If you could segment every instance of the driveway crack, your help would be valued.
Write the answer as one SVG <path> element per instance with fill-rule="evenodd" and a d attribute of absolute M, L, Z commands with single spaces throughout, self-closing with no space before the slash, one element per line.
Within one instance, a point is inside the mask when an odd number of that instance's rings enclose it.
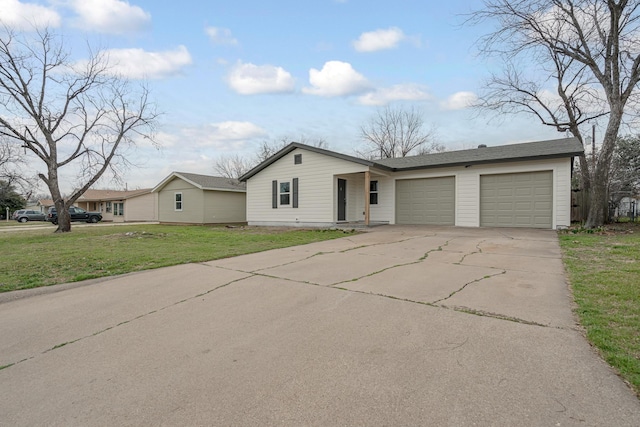
<path fill-rule="evenodd" d="M 124 325 L 128 324 L 153 314 L 192 300 L 202 297 L 220 289 L 228 286 L 232 284 L 249 278 L 255 276 L 252 274 L 248 276 L 232 280 L 201 293 L 175 302 L 154 310 L 147 312 L 105 328 L 88 335 L 57 344 L 52 347 L 40 352 L 39 354 L 45 354 L 51 352 L 60 348 L 101 334 Z M 15 362 L 8 363 L 4 365 L 0 366 L 0 370 L 9 368 L 36 357 L 36 354 Z"/>
<path fill-rule="evenodd" d="M 500 275 L 505 274 L 506 274 L 507 270 L 502 270 L 501 272 L 489 275 L 486 275 L 480 278 L 476 279 L 464 284 L 461 288 L 452 292 L 446 297 L 437 300 L 432 302 L 433 304 L 437 304 L 450 298 L 462 291 L 468 286 L 472 284 L 477 283 L 486 279 Z"/>
<path fill-rule="evenodd" d="M 441 251 L 449 244 L 450 240 L 448 240 L 438 248 L 427 251 L 422 257 L 415 261 L 390 266 L 374 272 L 358 277 L 342 281 L 327 285 L 329 287 L 334 287 L 341 284 L 350 282 L 354 282 L 364 278 L 373 276 L 381 273 L 388 270 L 400 267 L 411 265 L 418 264 L 424 261 L 428 257 L 430 253 L 435 252 Z"/>

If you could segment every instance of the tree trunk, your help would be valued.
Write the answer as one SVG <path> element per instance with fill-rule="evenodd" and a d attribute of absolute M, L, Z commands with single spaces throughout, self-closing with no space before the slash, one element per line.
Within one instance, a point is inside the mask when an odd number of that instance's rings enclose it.
<path fill-rule="evenodd" d="M 596 175 L 589 192 L 590 198 L 587 220 L 585 224 L 585 228 L 594 228 L 602 226 L 605 221 L 605 211 L 607 202 L 606 181 L 601 178 L 600 176 Z"/>
<path fill-rule="evenodd" d="M 609 173 L 619 129 L 622 118 L 622 105 L 620 103 L 612 108 L 600 151 L 597 156 L 597 161 L 593 166 L 591 177 L 590 200 L 587 220 L 584 228 L 594 228 L 602 226 L 607 219 L 608 199 L 608 195 L 607 188 L 609 180 Z"/>
<path fill-rule="evenodd" d="M 63 209 L 57 211 L 58 215 L 58 226 L 55 232 L 56 233 L 70 232 L 71 230 L 70 216 L 67 206 L 66 208 L 66 203 L 63 203 Z"/>
<path fill-rule="evenodd" d="M 70 232 L 71 228 L 70 218 L 67 205 L 59 190 L 57 171 L 51 169 L 50 167 L 49 178 L 44 180 L 48 186 L 54 202 L 57 213 L 57 218 L 58 224 L 55 233 Z"/>

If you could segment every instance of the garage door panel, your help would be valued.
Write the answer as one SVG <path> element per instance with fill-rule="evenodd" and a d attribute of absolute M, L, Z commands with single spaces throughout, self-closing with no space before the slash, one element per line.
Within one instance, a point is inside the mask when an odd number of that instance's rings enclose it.
<path fill-rule="evenodd" d="M 511 174 L 481 175 L 480 180 L 480 226 L 532 227 L 541 228 L 552 228 L 553 186 L 553 171 L 543 171 Z"/>
<path fill-rule="evenodd" d="M 401 224 L 455 225 L 455 177 L 449 177 L 438 178 L 400 180 L 396 181 L 396 223 Z"/>

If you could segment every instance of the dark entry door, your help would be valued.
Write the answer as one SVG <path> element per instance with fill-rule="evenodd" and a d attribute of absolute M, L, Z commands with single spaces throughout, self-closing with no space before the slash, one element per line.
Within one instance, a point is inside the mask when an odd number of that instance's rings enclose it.
<path fill-rule="evenodd" d="M 346 221 L 346 187 L 347 181 L 343 179 L 338 179 L 338 198 L 337 202 L 338 208 L 338 221 Z"/>

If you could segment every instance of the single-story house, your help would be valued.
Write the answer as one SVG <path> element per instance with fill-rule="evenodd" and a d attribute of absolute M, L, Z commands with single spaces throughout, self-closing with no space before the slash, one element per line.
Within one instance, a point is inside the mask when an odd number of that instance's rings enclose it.
<path fill-rule="evenodd" d="M 128 190 L 99 190 L 89 189 L 77 199 L 75 205 L 88 211 L 101 212 L 103 216 L 103 221 L 124 222 L 147 221 L 158 221 L 157 200 L 157 194 L 152 193 L 150 189 Z"/>
<path fill-rule="evenodd" d="M 249 225 L 330 226 L 346 222 L 405 224 L 422 224 L 468 226 L 529 227 L 555 229 L 570 226 L 572 158 L 584 154 L 583 146 L 574 137 L 553 140 L 489 147 L 480 144 L 479 148 L 400 158 L 368 160 L 293 142 L 242 176 L 240 180 L 247 183 L 247 220 Z"/>
<path fill-rule="evenodd" d="M 37 205 L 36 210 L 40 210 L 40 212 L 47 214 L 49 209 L 50 208 L 55 206 L 54 201 L 51 199 L 41 199 L 37 201 Z"/>
<path fill-rule="evenodd" d="M 152 192 L 158 194 L 158 202 L 159 222 L 166 223 L 210 224 L 223 223 L 246 223 L 246 185 L 237 180 L 221 177 L 181 172 L 173 172 L 155 187 Z"/>

